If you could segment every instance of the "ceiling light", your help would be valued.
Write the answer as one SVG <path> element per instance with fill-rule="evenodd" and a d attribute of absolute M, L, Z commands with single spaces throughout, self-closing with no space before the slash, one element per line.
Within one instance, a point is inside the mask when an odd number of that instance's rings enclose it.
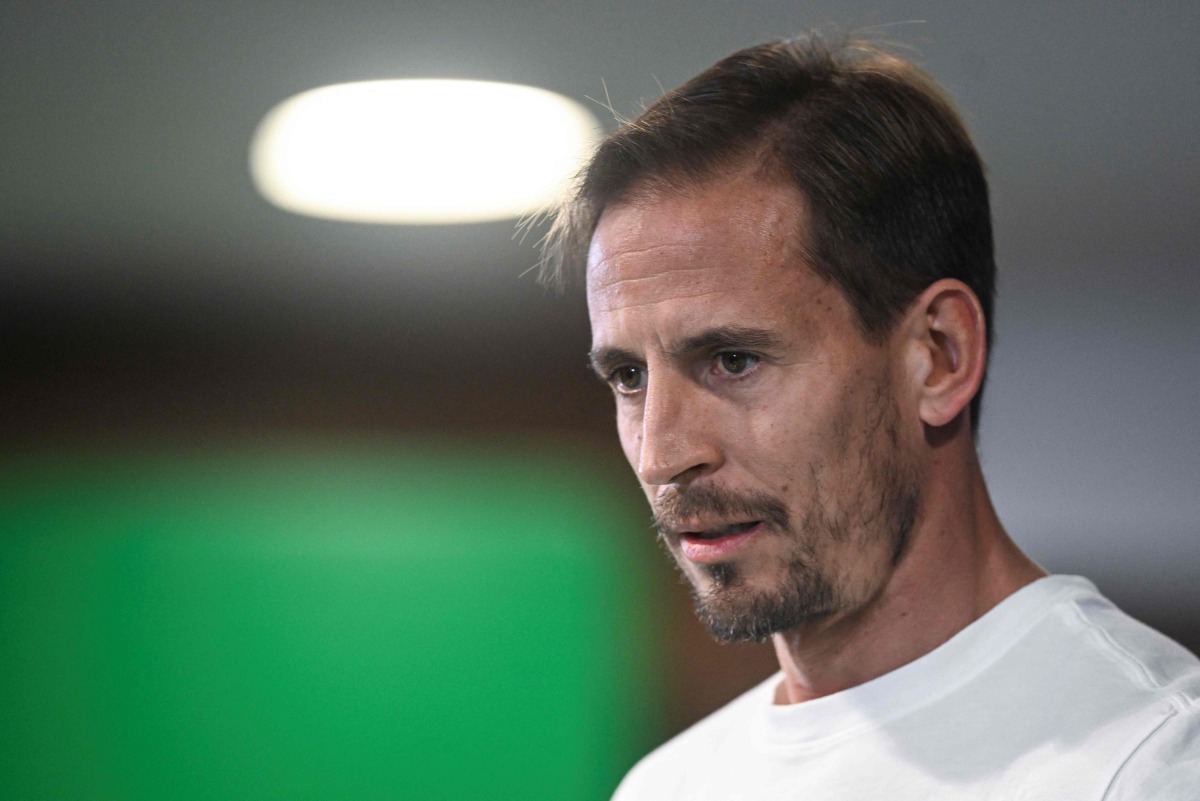
<path fill-rule="evenodd" d="M 484 221 L 511 218 L 539 209 L 555 199 L 594 146 L 601 126 L 579 103 L 546 90 L 514 84 L 451 80 L 385 80 L 326 86 L 301 93 L 276 106 L 263 119 L 253 137 L 250 155 L 251 174 L 260 193 L 273 204 L 299 214 L 359 222 L 425 224 Z"/>

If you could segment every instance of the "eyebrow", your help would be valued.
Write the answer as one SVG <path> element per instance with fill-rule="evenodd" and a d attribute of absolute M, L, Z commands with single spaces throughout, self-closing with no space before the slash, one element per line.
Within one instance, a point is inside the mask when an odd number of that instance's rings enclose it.
<path fill-rule="evenodd" d="M 676 362 L 698 351 L 728 349 L 761 350 L 779 347 L 783 341 L 778 335 L 765 329 L 740 326 L 717 326 L 671 344 L 666 351 L 668 358 Z M 607 380 L 609 373 L 620 364 L 640 364 L 645 360 L 630 351 L 620 348 L 596 348 L 589 352 L 588 358 L 593 371 L 603 380 Z"/>
<path fill-rule="evenodd" d="M 607 381 L 611 372 L 618 364 L 640 363 L 641 359 L 631 352 L 620 348 L 597 348 L 589 352 L 588 359 L 593 372 L 603 381 Z"/>
<path fill-rule="evenodd" d="M 738 326 L 718 326 L 701 332 L 672 344 L 667 350 L 668 356 L 675 361 L 695 351 L 729 349 L 762 350 L 779 347 L 783 341 L 778 335 L 766 329 Z"/>

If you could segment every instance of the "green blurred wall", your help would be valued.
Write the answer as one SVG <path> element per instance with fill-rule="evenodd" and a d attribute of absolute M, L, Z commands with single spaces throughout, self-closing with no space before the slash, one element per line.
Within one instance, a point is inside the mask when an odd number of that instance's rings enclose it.
<path fill-rule="evenodd" d="M 478 449 L 425 442 L 373 447 L 293 446 L 186 453 L 24 457 L 0 465 L 0 786 L 5 799 L 604 799 L 622 772 L 658 735 L 647 624 L 651 613 L 644 554 L 628 545 L 650 535 L 607 476 L 552 446 Z"/>

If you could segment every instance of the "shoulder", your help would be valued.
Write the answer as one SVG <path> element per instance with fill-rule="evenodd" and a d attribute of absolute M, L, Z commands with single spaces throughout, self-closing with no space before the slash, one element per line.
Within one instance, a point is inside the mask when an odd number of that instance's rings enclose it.
<path fill-rule="evenodd" d="M 1169 716 L 1151 733 L 1144 739 L 1117 772 L 1104 797 L 1104 801 L 1195 801 L 1200 790 L 1200 704 L 1194 698 Z"/>
<path fill-rule="evenodd" d="M 1132 693 L 1161 700 L 1176 712 L 1195 712 L 1200 701 L 1200 659 L 1185 648 L 1161 633 L 1128 615 L 1093 588 L 1077 593 L 1062 610 L 1065 625 L 1072 629 L 1084 650 L 1102 661 L 1102 666 L 1128 685 Z"/>
<path fill-rule="evenodd" d="M 732 752 L 746 747 L 756 717 L 765 705 L 770 704 L 773 691 L 780 678 L 776 674 L 657 748 L 635 765 L 620 784 L 612 801 L 667 801 L 674 798 L 687 798 L 686 784 L 689 778 L 702 773 L 717 753 L 727 760 Z"/>
<path fill-rule="evenodd" d="M 1200 659 L 1170 638 L 1123 612 L 1093 588 L 1077 594 L 1057 608 L 1063 639 L 1055 659 L 1075 686 L 1063 694 L 1088 695 L 1088 704 L 1097 715 L 1092 724 L 1115 746 L 1111 753 L 1118 761 L 1103 771 L 1109 778 L 1104 800 L 1153 799 L 1160 801 L 1195 801 L 1200 783 Z"/>

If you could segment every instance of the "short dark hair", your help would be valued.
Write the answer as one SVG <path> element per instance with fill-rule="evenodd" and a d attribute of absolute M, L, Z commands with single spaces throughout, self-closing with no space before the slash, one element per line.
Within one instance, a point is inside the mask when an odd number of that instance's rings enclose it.
<path fill-rule="evenodd" d="M 860 330 L 872 341 L 881 342 L 913 300 L 934 281 L 947 277 L 962 280 L 977 296 L 984 311 L 990 349 L 995 273 L 989 201 L 983 165 L 953 104 L 934 81 L 915 65 L 865 41 L 849 40 L 833 45 L 813 35 L 754 46 L 734 53 L 660 99 L 604 140 L 580 175 L 573 195 L 559 210 L 544 247 L 540 279 L 561 288 L 569 272 L 582 273 L 590 240 L 604 208 L 627 201 L 642 193 L 693 186 L 756 162 L 764 176 L 792 184 L 807 202 L 809 230 L 799 246 L 810 268 L 837 286 L 855 310 Z M 971 418 L 977 428 L 983 387 L 971 403 Z"/>

